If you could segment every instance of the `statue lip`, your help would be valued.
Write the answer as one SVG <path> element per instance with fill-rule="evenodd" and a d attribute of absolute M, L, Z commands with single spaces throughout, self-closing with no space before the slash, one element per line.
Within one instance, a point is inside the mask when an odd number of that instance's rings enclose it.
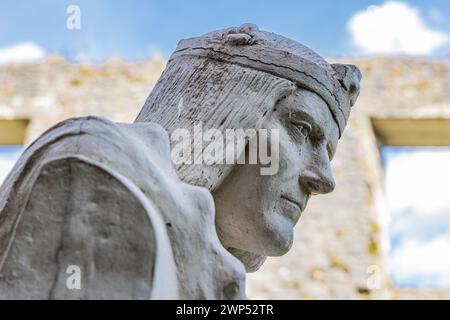
<path fill-rule="evenodd" d="M 306 202 L 302 202 L 295 200 L 291 197 L 286 195 L 281 195 L 281 197 L 280 198 L 294 205 L 299 211 L 301 213 L 304 211 Z M 295 222 L 298 219 L 294 219 Z"/>
<path fill-rule="evenodd" d="M 294 198 L 287 195 L 282 195 L 281 198 L 293 203 L 294 204 L 298 206 L 301 211 L 304 211 L 305 208 L 304 207 L 303 202 L 292 199 Z"/>

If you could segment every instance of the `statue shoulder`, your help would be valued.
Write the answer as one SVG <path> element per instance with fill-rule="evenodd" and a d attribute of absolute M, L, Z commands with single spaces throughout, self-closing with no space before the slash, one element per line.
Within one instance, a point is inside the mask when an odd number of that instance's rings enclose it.
<path fill-rule="evenodd" d="M 158 209 L 150 198 L 144 195 L 139 185 L 139 179 L 130 174 L 130 169 L 144 163 L 139 155 L 132 156 L 139 149 L 133 135 L 140 135 L 134 128 L 99 118 L 88 117 L 67 120 L 48 130 L 25 151 L 0 190 L 0 298 L 16 297 L 37 299 L 56 298 L 117 298 L 121 299 L 178 298 L 176 271 L 171 247 L 164 222 Z M 80 290 L 70 290 L 70 285 L 77 285 L 75 274 L 67 274 L 75 270 L 79 273 Z M 161 137 L 162 129 L 150 126 L 138 130 L 157 133 Z M 121 169 L 121 164 L 126 163 L 126 168 Z"/>
<path fill-rule="evenodd" d="M 41 167 L 28 195 L 18 194 L 29 198 L 17 214 L 13 235 L 9 240 L 8 247 L 2 259 L 2 277 L 0 283 L 0 298 L 16 297 L 36 299 L 122 299 L 177 298 L 177 289 L 176 271 L 170 244 L 163 222 L 157 208 L 129 179 L 101 164 L 82 157 L 66 157 L 45 162 Z M 78 286 L 77 290 L 72 290 L 71 285 Z M 79 273 L 73 275 L 73 270 Z"/>

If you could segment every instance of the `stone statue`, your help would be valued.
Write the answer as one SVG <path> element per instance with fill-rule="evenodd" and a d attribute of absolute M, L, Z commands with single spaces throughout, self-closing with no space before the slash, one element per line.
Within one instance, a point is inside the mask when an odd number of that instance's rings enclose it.
<path fill-rule="evenodd" d="M 27 148 L 0 189 L 0 298 L 53 299 L 245 299 L 245 272 L 255 272 L 268 256 L 280 256 L 288 251 L 293 241 L 293 230 L 311 195 L 332 192 L 334 184 L 330 163 L 358 94 L 361 74 L 354 65 L 329 64 L 317 54 L 299 43 L 275 34 L 259 30 L 255 25 L 245 24 L 239 27 L 215 31 L 202 36 L 181 41 L 133 125 L 118 123 L 95 117 L 69 119 L 49 129 Z M 195 161 L 209 147 L 194 141 L 194 161 L 172 162 L 176 142 L 171 137 L 182 129 L 191 134 L 199 124 L 218 133 L 234 130 L 266 129 L 277 132 L 276 144 L 270 144 L 270 154 L 276 154 L 277 170 L 274 174 L 261 174 L 264 165 L 259 156 L 254 163 L 247 163 L 251 137 L 245 137 L 242 143 L 232 144 L 232 150 L 244 163 Z M 271 136 L 267 142 L 276 140 Z"/>

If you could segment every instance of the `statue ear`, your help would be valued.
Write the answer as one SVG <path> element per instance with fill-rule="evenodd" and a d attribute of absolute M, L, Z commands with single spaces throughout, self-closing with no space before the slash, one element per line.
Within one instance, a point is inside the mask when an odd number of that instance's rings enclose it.
<path fill-rule="evenodd" d="M 332 67 L 336 73 L 336 77 L 339 82 L 343 88 L 348 93 L 351 105 L 353 106 L 359 94 L 360 88 L 360 83 L 362 76 L 361 72 L 355 65 L 345 64 L 331 64 Z"/>

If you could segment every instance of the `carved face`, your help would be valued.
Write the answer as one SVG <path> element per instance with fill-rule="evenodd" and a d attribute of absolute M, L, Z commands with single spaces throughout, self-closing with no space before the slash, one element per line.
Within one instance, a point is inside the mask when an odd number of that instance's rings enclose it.
<path fill-rule="evenodd" d="M 330 165 L 339 137 L 339 131 L 325 102 L 317 94 L 304 90 L 297 90 L 295 93 L 278 102 L 273 112 L 264 123 L 263 128 L 270 129 L 279 129 L 279 170 L 275 175 L 265 176 L 260 174 L 260 165 L 237 165 L 214 194 L 216 209 L 216 225 L 219 237 L 224 246 L 239 258 L 245 264 L 247 271 L 256 271 L 267 256 L 279 256 L 285 254 L 290 248 L 293 242 L 293 230 L 311 195 L 329 193 L 334 189 L 335 184 Z"/>

